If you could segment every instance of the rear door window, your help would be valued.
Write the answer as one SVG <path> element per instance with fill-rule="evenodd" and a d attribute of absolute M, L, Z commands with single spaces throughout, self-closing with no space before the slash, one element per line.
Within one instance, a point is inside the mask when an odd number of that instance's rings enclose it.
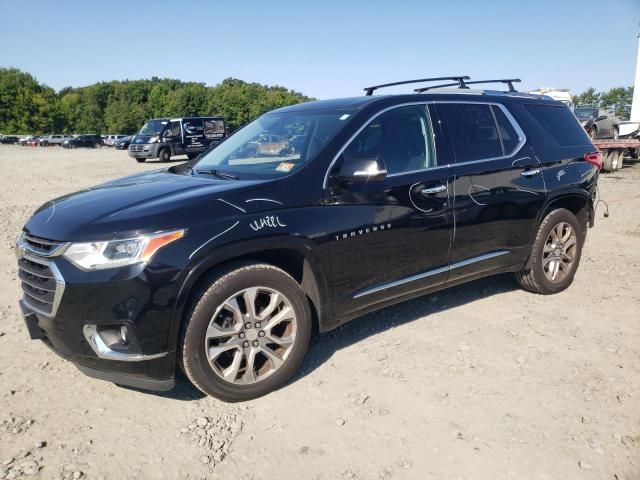
<path fill-rule="evenodd" d="M 590 141 L 582 126 L 579 123 L 574 115 L 568 107 L 560 105 L 526 104 L 525 108 L 556 142 L 561 146 L 577 146 L 588 145 Z"/>
<path fill-rule="evenodd" d="M 444 103 L 438 103 L 436 107 L 440 118 L 445 129 L 448 133 L 453 147 L 456 163 L 481 160 L 500 157 L 504 155 L 502 144 L 496 123 L 490 105 L 486 104 Z"/>
<path fill-rule="evenodd" d="M 490 108 L 492 108 L 499 131 L 500 136 L 504 149 L 505 155 L 513 154 L 520 143 L 520 138 L 513 125 L 508 119 L 502 109 L 494 105 Z"/>
<path fill-rule="evenodd" d="M 216 120 L 212 119 L 210 120 L 204 120 L 204 130 L 205 138 L 210 139 L 220 139 L 224 137 L 225 131 L 225 125 L 223 120 Z"/>

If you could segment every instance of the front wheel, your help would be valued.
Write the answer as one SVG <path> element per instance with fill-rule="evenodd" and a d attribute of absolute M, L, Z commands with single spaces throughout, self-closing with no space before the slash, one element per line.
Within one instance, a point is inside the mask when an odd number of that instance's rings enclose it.
<path fill-rule="evenodd" d="M 549 213 L 541 223 L 531 252 L 530 267 L 517 273 L 515 277 L 522 288 L 540 294 L 554 294 L 570 287 L 579 264 L 584 237 L 583 229 L 575 215 L 566 209 L 557 209 Z"/>
<path fill-rule="evenodd" d="M 158 152 L 158 157 L 161 162 L 168 162 L 170 159 L 171 155 L 169 149 L 165 148 L 163 148 Z"/>
<path fill-rule="evenodd" d="M 225 270 L 219 275 L 210 277 L 198 291 L 186 316 L 182 332 L 180 349 L 182 366 L 187 376 L 195 386 L 205 393 L 229 402 L 244 401 L 264 395 L 283 386 L 298 368 L 306 352 L 312 330 L 311 313 L 307 299 L 299 284 L 283 270 L 269 264 L 248 264 Z"/>

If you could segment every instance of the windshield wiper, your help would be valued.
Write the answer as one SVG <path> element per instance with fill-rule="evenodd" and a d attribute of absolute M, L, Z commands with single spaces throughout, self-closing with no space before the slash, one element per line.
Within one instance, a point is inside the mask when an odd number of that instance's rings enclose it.
<path fill-rule="evenodd" d="M 213 175 L 223 179 L 226 179 L 239 180 L 239 177 L 235 175 L 222 172 L 216 169 L 210 169 L 206 170 L 196 170 L 196 173 L 200 173 Z"/>

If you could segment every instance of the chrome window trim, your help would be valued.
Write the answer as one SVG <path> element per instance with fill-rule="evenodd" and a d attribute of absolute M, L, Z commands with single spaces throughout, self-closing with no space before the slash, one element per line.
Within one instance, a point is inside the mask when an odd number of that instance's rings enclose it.
<path fill-rule="evenodd" d="M 509 158 L 516 156 L 525 144 L 527 139 L 524 132 L 508 109 L 503 104 L 495 102 L 470 101 L 446 100 L 436 100 L 430 103 L 437 104 L 474 104 L 494 106 L 499 108 L 504 113 L 506 118 L 511 124 L 519 138 L 519 143 L 514 148 L 511 153 L 496 157 L 491 157 L 468 161 L 449 164 L 449 166 L 460 165 L 464 165 L 495 160 L 499 160 Z"/>
<path fill-rule="evenodd" d="M 427 101 L 421 101 L 417 102 L 411 102 L 394 105 L 383 109 L 376 113 L 371 117 L 347 140 L 334 157 L 331 162 L 325 173 L 323 183 L 323 190 L 326 190 L 328 186 L 328 182 L 329 174 L 337 160 L 356 137 L 372 122 L 379 116 L 391 110 L 408 106 L 422 105 L 426 107 L 431 102 Z M 404 173 L 399 173 L 387 175 L 389 177 L 406 174 L 411 172 L 402 172 Z M 429 119 L 431 121 L 430 113 L 428 108 L 425 108 Z M 426 169 L 414 171 L 417 172 L 425 171 Z M 431 123 L 431 130 L 433 131 L 433 123 Z M 435 154 L 435 143 L 434 141 L 434 156 Z M 437 154 L 436 156 L 436 162 L 437 160 Z"/>
<path fill-rule="evenodd" d="M 449 272 L 456 269 L 476 263 L 494 258 L 511 252 L 508 250 L 498 250 L 493 252 L 487 253 L 474 257 L 469 258 L 449 265 L 424 272 L 390 282 L 385 282 L 362 290 L 353 295 L 353 299 L 355 299 L 408 283 L 442 273 Z"/>
<path fill-rule="evenodd" d="M 51 312 L 49 313 L 39 308 L 29 301 L 29 295 L 23 291 L 23 302 L 33 311 L 48 318 L 53 318 L 56 314 L 61 301 L 62 296 L 64 292 L 66 284 L 64 279 L 54 262 L 45 260 L 40 257 L 33 256 L 27 253 L 23 253 L 20 258 L 23 258 L 32 262 L 47 266 L 52 272 L 56 284 L 56 288 L 52 305 Z"/>
<path fill-rule="evenodd" d="M 351 143 L 371 122 L 384 113 L 393 109 L 408 106 L 425 105 L 428 117 L 431 123 L 432 136 L 435 136 L 435 130 L 433 126 L 433 120 L 428 106 L 440 104 L 474 104 L 494 106 L 500 109 L 511 124 L 519 138 L 519 142 L 511 153 L 500 156 L 462 162 L 450 163 L 413 171 L 390 174 L 386 177 L 393 177 L 397 176 L 417 173 L 440 168 L 448 168 L 452 166 L 465 165 L 509 158 L 516 156 L 525 144 L 527 140 L 526 135 L 516 120 L 506 106 L 498 102 L 482 101 L 446 100 L 427 100 L 418 102 L 410 102 L 394 105 L 386 108 L 376 113 L 365 122 L 344 144 L 333 158 L 325 173 L 323 183 L 323 190 L 327 190 L 329 174 L 337 160 Z M 434 137 L 433 145 L 434 155 L 437 163 L 438 158 L 436 142 Z"/>

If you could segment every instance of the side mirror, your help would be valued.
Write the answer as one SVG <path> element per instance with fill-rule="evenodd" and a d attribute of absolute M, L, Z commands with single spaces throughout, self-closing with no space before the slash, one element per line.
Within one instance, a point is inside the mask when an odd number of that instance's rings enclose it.
<path fill-rule="evenodd" d="M 344 162 L 337 172 L 332 176 L 340 183 L 365 183 L 373 181 L 381 181 L 385 179 L 387 175 L 387 171 L 380 163 L 377 159 L 351 159 L 347 162 Z"/>

